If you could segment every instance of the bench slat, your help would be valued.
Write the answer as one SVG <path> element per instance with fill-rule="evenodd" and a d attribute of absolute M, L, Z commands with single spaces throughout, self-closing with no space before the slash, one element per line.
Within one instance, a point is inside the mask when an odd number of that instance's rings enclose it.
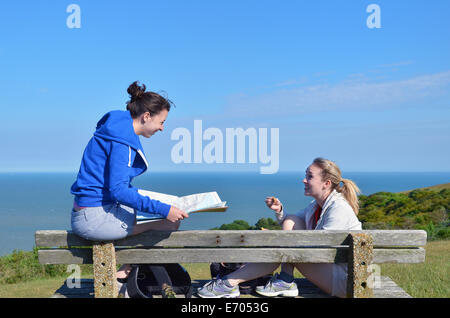
<path fill-rule="evenodd" d="M 281 262 L 324 263 L 346 263 L 348 248 L 342 247 L 335 248 L 220 248 L 216 248 L 150 249 L 116 249 L 116 262 L 120 264 L 159 263 L 199 263 L 222 262 Z M 43 249 L 38 251 L 39 261 L 42 264 L 92 264 L 92 249 L 84 248 L 86 249 Z M 385 249 L 374 249 L 373 264 L 389 263 L 422 263 L 425 259 L 425 250 L 421 248 Z"/>
<path fill-rule="evenodd" d="M 283 246 L 287 247 L 298 246 L 325 246 L 348 245 L 347 239 L 349 231 L 314 231 L 310 230 L 292 231 L 273 230 L 267 231 L 244 231 L 200 230 L 195 231 L 178 231 L 174 232 L 150 231 L 113 242 L 115 246 L 141 246 L 188 247 L 197 246 L 202 247 L 225 246 Z M 372 235 L 374 247 L 387 246 L 426 246 L 427 233 L 422 230 L 367 230 L 363 231 L 350 231 L 354 233 L 364 232 Z M 60 247 L 83 246 L 92 246 L 93 242 L 81 238 L 69 231 L 37 231 L 35 237 L 36 247 Z"/>

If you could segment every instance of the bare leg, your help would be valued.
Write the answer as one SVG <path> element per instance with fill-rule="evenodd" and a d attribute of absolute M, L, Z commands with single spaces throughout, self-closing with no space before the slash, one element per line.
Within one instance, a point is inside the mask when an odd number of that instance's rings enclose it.
<path fill-rule="evenodd" d="M 158 221 L 139 224 L 135 224 L 131 235 L 136 235 L 148 231 L 152 230 L 157 231 L 177 231 L 180 225 L 180 221 L 176 222 L 172 222 L 165 219 L 165 220 Z M 131 265 L 127 264 L 123 264 L 119 269 L 116 274 L 118 278 L 127 278 L 131 270 Z"/>
<path fill-rule="evenodd" d="M 227 274 L 227 279 L 230 284 L 234 286 L 243 282 L 250 280 L 272 273 L 280 264 L 278 263 L 248 263 L 239 269 L 228 275 Z M 296 215 L 287 215 L 282 225 L 282 230 L 300 230 L 306 228 L 305 223 L 301 218 Z M 294 271 L 294 265 L 290 263 L 281 264 L 282 271 L 292 276 Z"/>
<path fill-rule="evenodd" d="M 226 277 L 229 283 L 233 286 L 235 286 L 243 282 L 251 280 L 271 273 L 281 264 L 277 263 L 247 263 L 237 270 L 227 275 Z"/>
<path fill-rule="evenodd" d="M 283 263 L 281 267 L 282 271 L 293 276 L 294 266 L 310 281 L 318 287 L 323 291 L 328 294 L 332 294 L 333 272 L 333 268 L 334 264 L 318 264 L 298 263 L 300 264 Z M 306 225 L 304 220 L 299 217 L 295 215 L 287 215 L 282 225 L 282 230 L 302 230 L 306 229 Z"/>
<path fill-rule="evenodd" d="M 297 269 L 311 282 L 318 287 L 324 292 L 328 294 L 332 294 L 333 274 L 333 268 L 334 264 L 327 264 L 319 263 L 321 264 L 307 263 L 300 263 L 298 264 L 294 264 Z"/>
<path fill-rule="evenodd" d="M 299 217 L 300 216 L 294 215 L 287 215 L 285 219 L 282 224 L 282 229 L 285 230 L 304 230 L 306 227 L 304 220 Z M 281 271 L 292 276 L 293 276 L 294 270 L 294 265 L 291 263 L 282 263 L 281 266 Z"/>

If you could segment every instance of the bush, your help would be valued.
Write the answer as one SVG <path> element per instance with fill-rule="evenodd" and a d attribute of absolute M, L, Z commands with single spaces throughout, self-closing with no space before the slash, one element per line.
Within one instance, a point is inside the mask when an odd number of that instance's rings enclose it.
<path fill-rule="evenodd" d="M 14 250 L 12 254 L 7 255 L 0 258 L 0 284 L 11 284 L 26 280 L 30 280 L 42 277 L 49 277 L 60 276 L 64 272 L 65 274 L 65 265 L 47 265 L 45 266 L 38 263 L 37 248 L 36 248 L 29 252 L 18 250 Z"/>
<path fill-rule="evenodd" d="M 436 234 L 436 238 L 440 240 L 443 240 L 450 239 L 450 229 L 447 225 L 447 227 L 439 229 Z"/>
<path fill-rule="evenodd" d="M 358 217 L 363 224 L 363 229 L 423 229 L 427 231 L 429 240 L 448 238 L 449 234 L 448 225 L 448 216 L 450 208 L 450 189 L 443 189 L 439 191 L 426 189 L 422 190 L 418 189 L 412 191 L 407 194 L 401 193 L 380 192 L 367 196 L 362 195 L 359 197 L 360 205 L 360 211 Z"/>
<path fill-rule="evenodd" d="M 67 265 L 43 265 L 38 262 L 38 248 L 34 247 L 33 251 L 28 251 L 14 250 L 11 254 L 0 257 L 0 284 L 12 284 L 24 281 L 29 281 L 37 279 L 56 277 L 67 277 L 71 274 L 67 272 Z M 92 272 L 92 265 L 81 265 L 82 273 L 87 273 Z"/>
<path fill-rule="evenodd" d="M 246 221 L 242 220 L 236 220 L 229 224 L 224 224 L 222 225 L 218 228 L 213 228 L 213 230 L 246 230 L 250 229 L 250 226 Z"/>
<path fill-rule="evenodd" d="M 258 222 L 254 225 L 256 226 L 250 226 L 246 221 L 242 220 L 236 220 L 229 224 L 222 224 L 219 228 L 215 227 L 210 230 L 261 230 L 262 228 L 272 230 L 277 230 L 281 229 L 281 226 L 274 220 L 270 218 L 262 218 L 258 220 Z"/>
<path fill-rule="evenodd" d="M 281 227 L 278 223 L 278 222 L 270 218 L 262 218 L 258 220 L 258 221 L 252 229 L 257 230 L 259 230 L 263 228 L 265 229 L 272 230 L 280 230 L 281 228 Z"/>

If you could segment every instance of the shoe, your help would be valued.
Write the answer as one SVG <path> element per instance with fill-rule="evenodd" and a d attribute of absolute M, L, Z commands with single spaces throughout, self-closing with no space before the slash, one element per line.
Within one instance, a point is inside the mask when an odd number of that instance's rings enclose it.
<path fill-rule="evenodd" d="M 223 280 L 219 277 L 207 283 L 202 287 L 197 290 L 197 294 L 202 298 L 236 298 L 240 296 L 239 287 L 238 285 L 233 287 L 229 287 L 224 284 Z"/>
<path fill-rule="evenodd" d="M 268 297 L 284 296 L 285 297 L 294 297 L 298 296 L 298 290 L 297 286 L 295 282 L 288 283 L 278 278 L 278 273 L 272 277 L 272 279 L 264 286 L 257 286 L 255 290 L 258 294 Z"/>
<path fill-rule="evenodd" d="M 162 294 L 163 298 L 176 298 L 176 294 L 171 286 L 165 283 L 163 283 L 162 286 Z"/>

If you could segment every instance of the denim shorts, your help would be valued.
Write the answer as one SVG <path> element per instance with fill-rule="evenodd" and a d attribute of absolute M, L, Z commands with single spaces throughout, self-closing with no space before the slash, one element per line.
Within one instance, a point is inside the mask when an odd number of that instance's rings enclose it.
<path fill-rule="evenodd" d="M 97 241 L 105 241 L 122 239 L 132 233 L 135 223 L 135 212 L 133 208 L 118 204 L 110 204 L 104 206 L 84 208 L 78 211 L 72 210 L 71 219 L 71 223 L 72 231 L 77 235 L 88 240 Z"/>

